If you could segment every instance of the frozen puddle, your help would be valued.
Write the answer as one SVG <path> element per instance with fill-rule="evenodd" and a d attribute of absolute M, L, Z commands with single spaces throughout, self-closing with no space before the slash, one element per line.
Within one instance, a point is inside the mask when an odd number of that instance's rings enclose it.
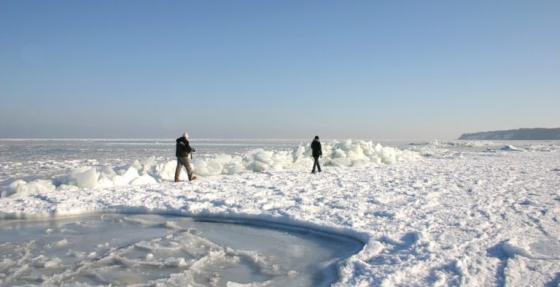
<path fill-rule="evenodd" d="M 362 243 L 354 239 L 326 233 L 254 222 L 229 222 L 222 220 L 153 215 L 104 214 L 43 221 L 8 220 L 0 221 L 0 286 L 37 284 L 56 285 L 87 285 L 187 286 L 326 286 L 337 279 L 336 263 L 362 249 Z"/>

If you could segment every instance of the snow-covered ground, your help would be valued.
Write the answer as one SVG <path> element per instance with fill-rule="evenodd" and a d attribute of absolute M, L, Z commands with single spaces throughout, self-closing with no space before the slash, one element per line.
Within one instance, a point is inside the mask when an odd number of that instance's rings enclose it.
<path fill-rule="evenodd" d="M 72 157 L 42 155 L 34 158 L 12 152 L 39 143 L 1 141 L 0 146 L 0 193 L 0 213 L 5 218 L 78 214 L 103 211 L 169 213 L 187 215 L 203 215 L 265 220 L 338 232 L 367 242 L 363 250 L 341 263 L 338 286 L 558 286 L 560 280 L 560 142 L 442 142 L 402 144 L 396 148 L 379 145 L 373 142 L 347 141 L 325 143 L 324 171 L 318 175 L 309 173 L 311 166 L 307 145 L 254 146 L 203 153 L 193 165 L 201 178 L 193 182 L 174 183 L 170 181 L 174 172 L 173 145 L 168 142 L 152 154 L 143 155 L 140 148 L 133 156 L 126 152 L 133 148 L 125 145 L 122 152 L 113 152 L 105 145 L 97 149 L 109 149 L 106 156 L 92 156 L 90 147 Z"/>

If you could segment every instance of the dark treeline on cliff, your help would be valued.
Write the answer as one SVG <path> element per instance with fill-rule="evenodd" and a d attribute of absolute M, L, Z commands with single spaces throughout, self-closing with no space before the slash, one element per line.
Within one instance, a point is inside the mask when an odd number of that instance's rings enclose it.
<path fill-rule="evenodd" d="M 462 134 L 459 138 L 459 140 L 560 140 L 560 128 L 523 128 L 521 129 L 510 130 L 496 131 L 492 131 L 472 133 L 468 133 Z"/>

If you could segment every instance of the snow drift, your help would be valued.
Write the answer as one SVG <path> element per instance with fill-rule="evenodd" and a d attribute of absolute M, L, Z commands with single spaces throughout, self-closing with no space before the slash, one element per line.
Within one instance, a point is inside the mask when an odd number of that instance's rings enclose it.
<path fill-rule="evenodd" d="M 82 167 L 72 170 L 67 174 L 53 178 L 49 180 L 41 179 L 28 182 L 21 180 L 14 181 L 1 192 L 1 196 L 5 197 L 16 193 L 23 194 L 69 187 L 88 188 L 153 184 L 160 182 L 173 180 L 176 167 L 176 160 L 157 161 L 153 158 L 149 158 L 143 161 L 136 161 L 132 164 L 120 167 L 102 166 L 96 166 Z M 306 145 L 300 145 L 290 150 L 270 150 L 258 149 L 252 150 L 242 155 L 218 154 L 205 159 L 196 159 L 192 162 L 195 174 L 199 176 L 231 175 L 249 172 L 284 171 L 308 171 L 313 165 L 310 147 Z M 387 147 L 368 141 L 348 141 L 323 144 L 323 155 L 322 162 L 323 166 L 348 167 L 357 167 L 375 164 L 390 164 L 401 161 L 413 160 L 420 156 L 416 152 Z M 187 178 L 183 168 L 181 178 Z"/>

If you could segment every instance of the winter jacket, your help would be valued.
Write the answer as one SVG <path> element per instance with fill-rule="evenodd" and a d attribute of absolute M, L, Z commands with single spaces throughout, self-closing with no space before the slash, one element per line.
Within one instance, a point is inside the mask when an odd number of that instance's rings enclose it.
<path fill-rule="evenodd" d="M 311 144 L 312 153 L 313 157 L 318 157 L 322 156 L 322 152 L 321 143 L 320 144 L 319 140 L 313 140 Z"/>
<path fill-rule="evenodd" d="M 187 157 L 190 153 L 196 151 L 190 145 L 188 140 L 187 140 L 184 136 L 177 139 L 176 140 L 176 156 L 179 157 Z"/>

